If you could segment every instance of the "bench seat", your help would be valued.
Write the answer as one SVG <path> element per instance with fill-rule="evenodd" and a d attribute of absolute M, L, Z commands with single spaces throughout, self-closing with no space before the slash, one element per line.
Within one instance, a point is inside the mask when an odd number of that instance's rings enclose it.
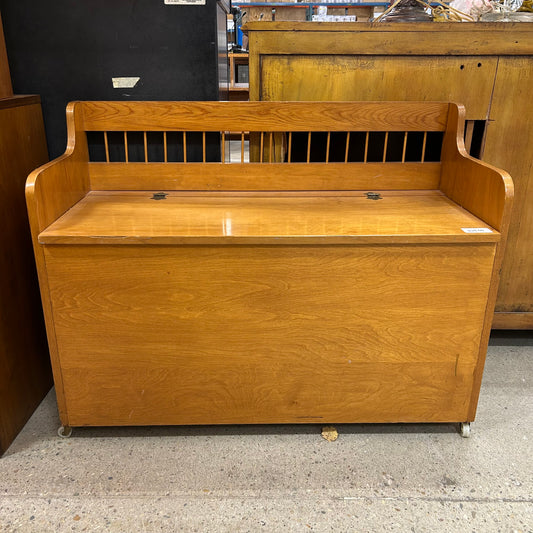
<path fill-rule="evenodd" d="M 364 192 L 308 194 L 296 193 L 209 194 L 169 192 L 164 200 L 154 200 L 151 192 L 104 191 L 92 191 L 39 235 L 39 244 L 197 244 L 319 243 L 330 244 L 464 242 L 499 242 L 500 233 L 446 197 L 441 191 L 420 191 L 379 191 L 380 200 L 370 200 Z"/>

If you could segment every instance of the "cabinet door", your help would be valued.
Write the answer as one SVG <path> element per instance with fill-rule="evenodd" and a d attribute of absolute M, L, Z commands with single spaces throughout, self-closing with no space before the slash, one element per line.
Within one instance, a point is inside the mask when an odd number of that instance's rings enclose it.
<path fill-rule="evenodd" d="M 487 129 L 484 156 L 486 161 L 508 171 L 512 177 L 515 187 L 515 195 L 511 222 L 503 265 L 496 311 L 506 313 L 517 313 L 521 315 L 515 317 L 514 327 L 522 325 L 529 328 L 533 327 L 533 154 L 532 146 L 533 130 L 531 88 L 533 84 L 533 61 L 531 57 L 500 57 L 489 123 Z M 502 327 L 506 327 L 506 322 L 501 322 Z"/>
<path fill-rule="evenodd" d="M 260 100 L 350 101 L 399 101 L 403 100 L 418 101 L 450 101 L 465 104 L 468 118 L 472 120 L 484 120 L 488 118 L 496 68 L 497 58 L 484 56 L 455 57 L 439 56 L 300 55 L 266 55 L 261 57 L 261 83 Z"/>

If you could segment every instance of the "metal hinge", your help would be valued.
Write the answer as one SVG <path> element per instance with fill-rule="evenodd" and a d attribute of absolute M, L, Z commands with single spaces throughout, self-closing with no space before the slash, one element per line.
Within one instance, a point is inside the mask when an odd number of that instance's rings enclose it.
<path fill-rule="evenodd" d="M 376 200 L 382 199 L 381 195 L 378 193 L 372 192 L 368 192 L 366 193 L 367 199 Z"/>
<path fill-rule="evenodd" d="M 158 193 L 153 193 L 152 199 L 155 200 L 165 200 L 168 194 L 164 192 L 156 192 Z"/>

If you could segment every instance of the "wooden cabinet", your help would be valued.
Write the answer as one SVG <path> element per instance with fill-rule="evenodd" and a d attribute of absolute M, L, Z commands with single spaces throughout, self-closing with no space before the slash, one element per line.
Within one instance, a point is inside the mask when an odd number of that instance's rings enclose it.
<path fill-rule="evenodd" d="M 33 254 L 27 214 L 24 199 L 24 183 L 28 173 L 48 159 L 40 101 L 38 96 L 13 96 L 10 74 L 0 18 L 0 351 L 0 455 L 4 453 L 52 385 L 51 372 Z"/>
<path fill-rule="evenodd" d="M 7 449 L 52 385 L 51 373 L 38 288 L 27 214 L 24 199 L 24 182 L 28 173 L 48 159 L 39 96 L 14 96 L 0 99 L 0 327 L 0 455 Z"/>
<path fill-rule="evenodd" d="M 531 95 L 533 84 L 533 23 L 497 23 L 337 24 L 252 22 L 248 24 L 250 64 L 250 100 L 339 100 L 370 101 L 375 100 L 454 101 L 465 105 L 467 122 L 465 132 L 467 145 L 484 160 L 509 172 L 515 183 L 516 195 L 493 327 L 507 329 L 533 329 L 533 149 L 533 101 Z"/>

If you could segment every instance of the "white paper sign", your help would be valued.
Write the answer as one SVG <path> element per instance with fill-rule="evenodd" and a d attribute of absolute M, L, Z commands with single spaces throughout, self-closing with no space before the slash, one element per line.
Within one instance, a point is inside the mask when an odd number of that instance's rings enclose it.
<path fill-rule="evenodd" d="M 140 79 L 140 77 L 114 77 L 113 79 L 112 77 L 113 88 L 134 88 Z"/>
<path fill-rule="evenodd" d="M 493 233 L 493 231 L 491 229 L 487 228 L 461 228 L 463 232 L 468 233 L 477 233 L 475 234 L 483 233 L 481 234 Z"/>

